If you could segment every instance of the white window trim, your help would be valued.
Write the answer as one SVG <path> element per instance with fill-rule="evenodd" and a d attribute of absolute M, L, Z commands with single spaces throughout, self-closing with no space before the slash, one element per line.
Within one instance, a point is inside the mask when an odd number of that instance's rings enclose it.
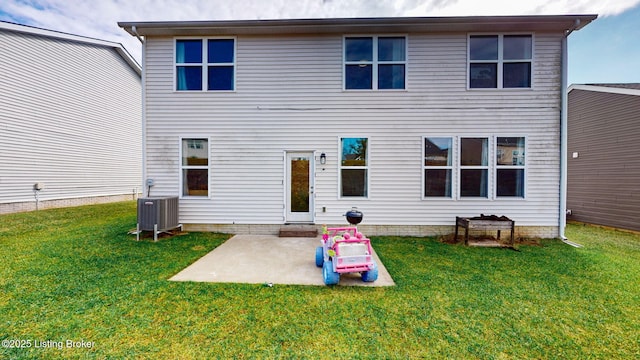
<path fill-rule="evenodd" d="M 409 40 L 409 36 L 406 34 L 386 34 L 382 35 L 360 34 L 343 35 L 342 48 L 342 83 L 343 91 L 352 92 L 365 91 L 363 92 L 382 91 L 402 92 L 408 90 L 408 78 L 409 60 L 408 56 Z M 404 78 L 404 89 L 378 89 L 378 65 L 396 65 L 405 65 Z M 346 65 L 358 65 L 360 64 L 372 66 L 372 89 L 346 89 Z M 394 37 L 402 37 L 405 38 L 404 61 L 378 61 L 378 38 L 392 38 Z M 373 48 L 372 61 L 346 61 L 346 38 L 372 38 Z"/>
<path fill-rule="evenodd" d="M 173 42 L 173 93 L 199 93 L 203 92 L 210 93 L 232 93 L 236 92 L 237 72 L 237 37 L 233 36 L 221 36 L 217 37 L 174 37 Z M 233 63 L 220 63 L 208 64 L 208 40 L 214 40 L 216 39 L 229 39 L 234 40 L 234 46 Z M 233 66 L 233 90 L 208 90 L 208 66 Z M 202 63 L 178 63 L 176 60 L 177 40 L 202 40 Z M 177 90 L 177 66 L 187 66 L 200 67 L 202 72 L 202 79 L 201 90 Z"/>
<path fill-rule="evenodd" d="M 492 161 L 495 157 L 493 149 L 492 136 L 484 134 L 471 134 L 469 135 L 463 135 L 457 136 L 457 155 L 455 168 L 457 168 L 457 181 L 456 188 L 457 200 L 481 201 L 494 200 L 494 194 L 491 190 L 495 187 L 492 183 L 493 179 L 492 172 Z M 464 165 L 466 166 L 460 165 L 462 140 L 464 138 L 480 138 L 487 139 L 487 165 Z M 460 188 L 461 182 L 462 170 L 487 170 L 487 196 L 485 197 L 462 196 Z"/>
<path fill-rule="evenodd" d="M 422 166 L 422 177 L 421 192 L 422 200 L 431 201 L 451 201 L 456 199 L 458 191 L 456 187 L 457 168 L 456 167 L 458 154 L 456 150 L 457 148 L 458 137 L 451 135 L 436 135 L 430 134 L 422 136 L 421 162 Z M 426 139 L 428 138 L 449 138 L 452 140 L 451 157 L 451 166 L 425 166 L 425 153 Z M 425 184 L 426 182 L 425 171 L 429 169 L 447 169 L 451 170 L 451 197 L 433 197 L 425 195 Z"/>
<path fill-rule="evenodd" d="M 529 139 L 527 135 L 519 134 L 495 134 L 491 135 L 483 134 L 468 134 L 456 135 L 431 133 L 422 136 L 421 165 L 421 200 L 430 202 L 441 201 L 522 201 L 527 199 L 528 193 Z M 424 166 L 424 152 L 425 142 L 427 138 L 451 138 L 453 151 L 451 168 L 452 172 L 452 192 L 451 197 L 426 197 L 424 191 L 425 181 L 425 177 L 424 173 L 425 169 L 436 169 L 440 168 L 445 169 L 450 167 L 444 166 Z M 496 159 L 497 153 L 497 137 L 511 137 L 524 138 L 525 144 L 525 153 L 524 166 L 502 165 L 497 165 Z M 463 138 L 485 138 L 488 142 L 488 166 L 466 166 L 462 167 L 460 164 L 461 144 Z M 463 197 L 460 192 L 461 178 L 461 169 L 485 169 L 488 171 L 487 186 L 487 197 Z M 497 196 L 497 173 L 498 169 L 524 169 L 524 197 L 508 196 Z"/>
<path fill-rule="evenodd" d="M 338 136 L 338 155 L 339 153 L 338 162 L 338 199 L 344 199 L 348 200 L 357 199 L 371 199 L 370 186 L 370 181 L 371 177 L 370 168 L 371 138 L 366 135 L 351 135 L 347 136 Z M 366 159 L 365 161 L 367 165 L 363 166 L 342 166 L 342 138 L 367 138 L 367 148 Z M 366 178 L 366 196 L 342 196 L 342 169 L 349 169 L 353 170 L 362 169 L 366 170 L 367 177 Z"/>
<path fill-rule="evenodd" d="M 467 79 L 466 84 L 467 90 L 476 91 L 494 91 L 498 90 L 511 91 L 529 91 L 534 90 L 535 78 L 535 49 L 536 41 L 534 33 L 522 33 L 518 32 L 512 33 L 507 32 L 505 33 L 499 32 L 501 33 L 467 33 Z M 530 62 L 531 66 L 531 87 L 513 87 L 503 88 L 503 64 L 511 62 Z M 505 35 L 508 36 L 515 36 L 522 35 L 531 36 L 532 42 L 531 59 L 511 60 L 503 60 L 503 40 Z M 472 62 L 475 63 L 497 63 L 497 88 L 474 88 L 470 87 L 470 66 Z M 471 60 L 470 40 L 472 36 L 498 36 L 498 60 Z"/>
<path fill-rule="evenodd" d="M 520 134 L 513 135 L 511 134 L 504 135 L 503 133 L 499 135 L 495 135 L 493 139 L 494 145 L 495 150 L 493 158 L 494 164 L 494 172 L 493 176 L 494 180 L 494 199 L 498 200 L 517 201 L 527 200 L 528 188 L 528 182 L 527 178 L 528 170 L 528 136 Z M 500 137 L 509 137 L 524 138 L 525 143 L 524 148 L 525 153 L 524 156 L 524 165 L 498 165 L 496 161 L 497 155 L 497 139 Z M 499 169 L 520 169 L 524 170 L 523 179 L 524 183 L 523 190 L 524 193 L 522 197 L 512 196 L 497 196 L 497 184 L 498 186 L 497 174 Z"/>
<path fill-rule="evenodd" d="M 179 175 L 178 173 L 179 181 L 179 199 L 211 199 L 211 138 L 206 136 L 199 135 L 195 135 L 191 136 L 186 135 L 179 137 Z M 192 196 L 183 194 L 183 169 L 207 169 L 207 196 Z M 206 166 L 183 165 L 183 141 L 190 139 L 202 139 L 207 140 L 207 153 L 208 161 Z"/>

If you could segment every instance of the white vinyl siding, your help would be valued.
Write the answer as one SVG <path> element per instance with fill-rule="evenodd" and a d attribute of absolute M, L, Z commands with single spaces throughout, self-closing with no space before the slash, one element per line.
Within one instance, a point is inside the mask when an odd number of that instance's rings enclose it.
<path fill-rule="evenodd" d="M 33 184 L 39 182 L 45 185 L 39 196 L 40 201 L 127 194 L 132 196 L 135 190 L 142 191 L 141 176 L 141 78 L 113 48 L 51 37 L 0 30 L 0 44 L 3 50 L 0 59 L 0 203 L 34 202 Z"/>
<path fill-rule="evenodd" d="M 284 151 L 311 150 L 326 154 L 326 165 L 316 161 L 315 196 L 316 223 L 343 224 L 345 211 L 356 205 L 365 215 L 363 225 L 453 225 L 456 216 L 487 214 L 508 215 L 519 226 L 557 226 L 559 197 L 560 46 L 562 34 L 536 34 L 534 44 L 533 89 L 496 89 L 489 92 L 467 90 L 467 33 L 454 34 L 407 34 L 407 91 L 381 92 L 344 92 L 343 87 L 343 35 L 265 36 L 237 36 L 237 91 L 232 93 L 174 93 L 173 73 L 173 38 L 148 36 L 146 44 L 147 174 L 156 180 L 152 195 L 177 195 L 179 191 L 179 134 L 210 134 L 210 201 L 181 199 L 181 222 L 188 224 L 282 224 L 284 220 Z M 423 137 L 467 137 L 506 136 L 510 134 L 527 135 L 527 201 L 504 199 L 423 198 Z M 339 193 L 339 150 L 336 139 L 364 133 L 373 147 L 369 150 L 368 199 L 340 198 Z M 489 189 L 494 189 L 494 179 L 489 175 Z"/>

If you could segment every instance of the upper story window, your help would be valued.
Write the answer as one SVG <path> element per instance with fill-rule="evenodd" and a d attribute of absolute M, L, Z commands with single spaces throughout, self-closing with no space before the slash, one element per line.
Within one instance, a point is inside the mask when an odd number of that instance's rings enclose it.
<path fill-rule="evenodd" d="M 231 91 L 235 89 L 235 39 L 231 38 L 213 39 L 176 39 L 175 46 L 175 72 L 176 90 L 181 91 L 218 91 L 222 90 Z"/>
<path fill-rule="evenodd" d="M 358 36 L 356 37 L 345 37 L 344 42 L 344 89 L 349 90 L 373 90 L 406 89 L 406 36 Z"/>
<path fill-rule="evenodd" d="M 532 35 L 470 35 L 469 40 L 468 56 L 469 60 L 469 88 L 532 88 L 532 65 L 533 43 Z"/>

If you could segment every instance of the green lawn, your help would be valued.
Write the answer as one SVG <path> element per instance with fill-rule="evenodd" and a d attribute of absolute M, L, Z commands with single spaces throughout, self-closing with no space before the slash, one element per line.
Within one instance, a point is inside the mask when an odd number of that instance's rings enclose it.
<path fill-rule="evenodd" d="M 569 239 L 586 247 L 574 248 L 555 240 L 542 240 L 542 246 L 519 246 L 519 250 L 476 248 L 441 243 L 432 238 L 376 237 L 372 243 L 398 286 L 388 288 L 287 286 L 169 282 L 167 279 L 226 240 L 227 234 L 193 233 L 153 242 L 136 240 L 126 232 L 136 226 L 135 202 L 119 203 L 0 216 L 0 323 L 0 358 L 98 358 L 174 359 L 235 358 L 332 358 L 575 359 L 628 359 L 640 357 L 640 235 L 571 224 L 566 231 Z M 314 254 L 300 254 L 314 260 Z"/>

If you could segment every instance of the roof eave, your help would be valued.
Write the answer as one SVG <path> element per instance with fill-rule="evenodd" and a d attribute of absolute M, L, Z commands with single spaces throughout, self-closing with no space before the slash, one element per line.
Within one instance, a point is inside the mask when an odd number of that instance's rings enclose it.
<path fill-rule="evenodd" d="M 568 92 L 569 93 L 575 90 L 589 91 L 593 92 L 608 93 L 626 95 L 640 96 L 640 89 L 621 87 L 604 86 L 600 85 L 578 84 L 574 84 L 569 87 Z"/>
<path fill-rule="evenodd" d="M 271 20 L 203 21 L 135 22 L 121 22 L 117 24 L 132 35 L 136 35 L 132 28 L 135 27 L 137 34 L 144 36 L 196 36 L 216 34 L 224 35 L 233 34 L 237 35 L 258 34 L 297 34 L 398 32 L 471 32 L 546 31 L 557 31 L 578 30 L 597 18 L 597 15 L 543 15 L 541 16 L 485 16 L 463 17 L 431 17 L 365 18 L 311 19 Z"/>
<path fill-rule="evenodd" d="M 138 75 L 141 76 L 142 71 L 140 66 L 122 44 L 93 38 L 87 37 L 61 32 L 8 22 L 0 21 L 0 30 L 4 30 L 53 38 L 65 40 L 104 47 L 113 48 Z"/>

